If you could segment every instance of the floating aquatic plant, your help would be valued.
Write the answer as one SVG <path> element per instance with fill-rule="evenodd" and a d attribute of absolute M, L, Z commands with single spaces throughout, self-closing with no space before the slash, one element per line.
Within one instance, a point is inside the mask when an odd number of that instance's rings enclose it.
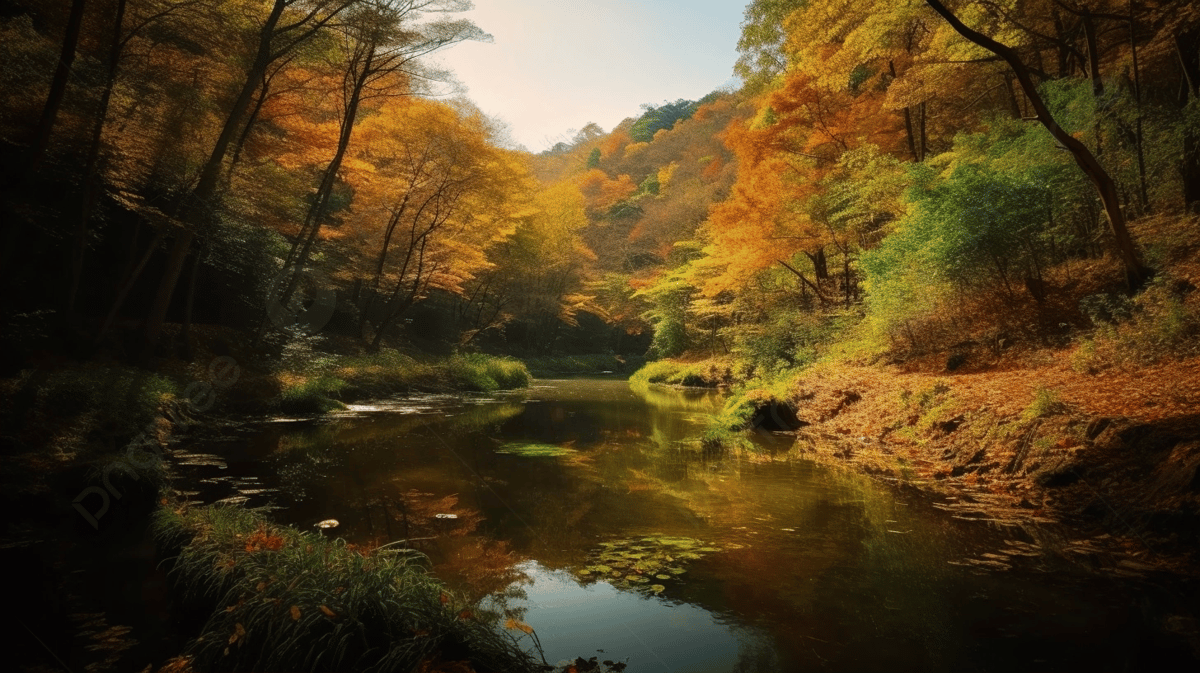
<path fill-rule="evenodd" d="M 668 587 L 662 582 L 678 582 L 686 572 L 689 563 L 722 549 L 693 538 L 664 536 L 647 536 L 634 538 L 605 541 L 590 556 L 588 565 L 575 570 L 576 575 L 585 580 L 604 580 L 618 588 L 646 591 L 659 594 Z"/>
<path fill-rule="evenodd" d="M 507 442 L 496 449 L 497 453 L 517 455 L 532 457 L 558 457 L 573 454 L 576 450 L 566 447 L 557 445 L 529 442 Z"/>

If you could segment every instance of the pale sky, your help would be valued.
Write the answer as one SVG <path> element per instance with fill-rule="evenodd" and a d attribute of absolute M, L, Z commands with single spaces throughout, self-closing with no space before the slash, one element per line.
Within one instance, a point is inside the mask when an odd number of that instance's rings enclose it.
<path fill-rule="evenodd" d="M 509 124 L 513 140 L 536 153 L 567 137 L 567 132 L 594 121 L 608 132 L 624 118 L 639 116 L 641 103 L 659 104 L 681 98 L 695 100 L 731 81 L 745 0 L 475 0 L 475 10 L 461 14 L 495 37 L 493 43 L 464 42 L 441 53 L 433 61 L 452 70 L 467 89 L 466 94 L 482 111 Z"/>

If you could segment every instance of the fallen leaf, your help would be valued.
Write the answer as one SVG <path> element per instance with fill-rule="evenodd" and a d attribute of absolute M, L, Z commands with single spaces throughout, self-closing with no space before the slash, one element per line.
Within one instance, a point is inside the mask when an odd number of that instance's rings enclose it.
<path fill-rule="evenodd" d="M 323 614 L 328 617 L 332 618 L 336 617 L 336 613 L 323 604 L 319 608 Z"/>
<path fill-rule="evenodd" d="M 290 613 L 294 621 L 299 619 L 301 615 L 300 607 L 293 605 L 290 609 Z"/>
<path fill-rule="evenodd" d="M 532 635 L 534 631 L 532 627 L 527 624 L 510 617 L 505 621 L 505 628 L 512 630 L 519 630 L 529 635 Z"/>

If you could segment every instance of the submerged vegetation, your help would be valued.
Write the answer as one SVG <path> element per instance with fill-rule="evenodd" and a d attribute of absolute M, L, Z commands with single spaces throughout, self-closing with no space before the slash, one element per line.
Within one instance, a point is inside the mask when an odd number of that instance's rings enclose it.
<path fill-rule="evenodd" d="M 496 448 L 496 453 L 507 454 L 529 457 L 557 457 L 566 456 L 576 452 L 570 447 L 551 444 L 524 442 L 507 442 Z"/>

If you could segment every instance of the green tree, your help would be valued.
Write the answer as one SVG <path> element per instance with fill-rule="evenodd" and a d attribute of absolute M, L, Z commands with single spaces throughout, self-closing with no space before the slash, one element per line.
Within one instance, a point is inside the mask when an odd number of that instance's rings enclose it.
<path fill-rule="evenodd" d="M 745 7 L 737 49 L 740 55 L 734 67 L 735 73 L 743 80 L 746 90 L 754 92 L 762 89 L 775 77 L 783 72 L 789 63 L 784 50 L 787 34 L 784 27 L 785 20 L 791 13 L 807 4 L 807 0 L 754 0 Z"/>

